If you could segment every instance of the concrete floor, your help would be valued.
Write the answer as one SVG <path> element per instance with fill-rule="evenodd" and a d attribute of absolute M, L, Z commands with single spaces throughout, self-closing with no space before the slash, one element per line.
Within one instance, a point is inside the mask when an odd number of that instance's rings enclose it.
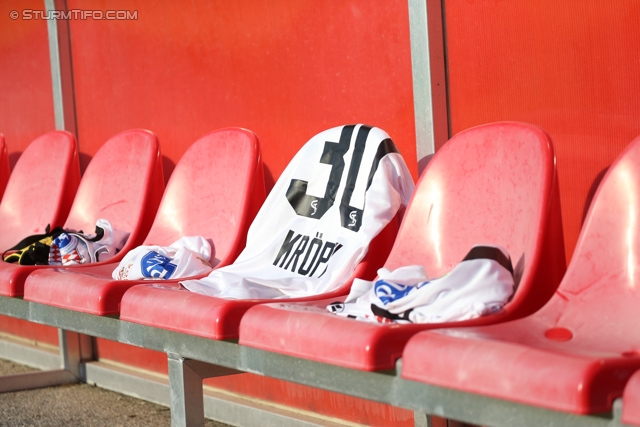
<path fill-rule="evenodd" d="M 58 427 L 141 427 L 171 426 L 169 408 L 144 401 L 86 384 L 74 384 L 19 392 L 0 393 L 0 427 L 27 427 L 35 426 Z M 33 371 L 32 369 L 0 358 L 0 382 L 1 376 Z M 205 427 L 229 427 L 228 425 L 209 420 L 205 420 Z"/>

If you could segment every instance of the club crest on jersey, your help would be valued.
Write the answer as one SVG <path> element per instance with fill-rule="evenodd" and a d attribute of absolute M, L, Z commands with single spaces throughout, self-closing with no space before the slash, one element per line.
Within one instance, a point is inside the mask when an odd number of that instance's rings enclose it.
<path fill-rule="evenodd" d="M 414 288 L 414 287 L 392 282 L 383 280 L 377 280 L 374 285 L 374 291 L 376 295 L 381 301 L 385 305 L 390 302 L 394 301 L 405 296 L 411 292 Z"/>
<path fill-rule="evenodd" d="M 169 279 L 174 272 L 177 266 L 170 262 L 171 259 L 154 251 L 150 251 L 141 258 L 141 269 L 142 275 L 148 278 L 154 278 Z"/>
<path fill-rule="evenodd" d="M 301 275 L 311 277 L 321 277 L 326 271 L 328 262 L 331 258 L 342 246 L 340 243 L 330 242 L 322 240 L 322 234 L 318 233 L 312 238 L 306 235 L 298 234 L 290 229 L 272 265 L 274 265 Z M 324 265 L 324 269 L 318 269 Z"/>
<path fill-rule="evenodd" d="M 351 221 L 348 225 L 348 227 L 352 227 L 356 226 L 357 222 L 357 211 L 352 211 L 349 216 L 349 217 Z"/>

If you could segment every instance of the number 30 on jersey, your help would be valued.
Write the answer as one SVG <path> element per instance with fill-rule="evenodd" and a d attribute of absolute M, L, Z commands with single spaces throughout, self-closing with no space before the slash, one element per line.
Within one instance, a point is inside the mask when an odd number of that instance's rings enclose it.
<path fill-rule="evenodd" d="M 292 179 L 286 194 L 287 199 L 297 214 L 309 218 L 320 219 L 333 205 L 340 189 L 340 185 L 345 168 L 344 156 L 350 148 L 355 125 L 348 125 L 343 127 L 338 143 L 326 140 L 320 162 L 332 166 L 326 185 L 324 197 L 318 197 L 307 194 L 308 181 Z M 359 209 L 351 206 L 351 201 L 359 174 L 363 156 L 371 127 L 362 125 L 359 129 L 356 137 L 354 150 L 347 171 L 347 177 L 339 208 L 342 227 L 356 232 L 360 229 L 364 209 Z M 399 152 L 391 139 L 387 138 L 379 142 L 368 176 L 365 193 L 370 186 L 380 161 L 386 154 Z"/>

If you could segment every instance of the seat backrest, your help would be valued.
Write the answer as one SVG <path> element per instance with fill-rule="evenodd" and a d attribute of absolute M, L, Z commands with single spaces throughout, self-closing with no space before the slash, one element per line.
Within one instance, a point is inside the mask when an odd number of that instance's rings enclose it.
<path fill-rule="evenodd" d="M 74 135 L 64 131 L 52 131 L 33 140 L 18 159 L 10 176 L 0 206 L 0 249 L 3 251 L 11 247 L 28 235 L 43 233 L 48 223 L 52 227 L 63 225 L 72 204 L 80 179 L 80 172 L 77 145 Z"/>
<path fill-rule="evenodd" d="M 571 329 L 575 342 L 596 339 L 601 347 L 613 351 L 619 350 L 623 352 L 634 349 L 636 357 L 640 340 L 640 331 L 637 327 L 638 311 L 640 304 L 640 137 L 638 137 L 614 161 L 603 178 L 593 198 L 565 276 L 556 294 L 546 309 L 563 314 L 558 316 L 557 327 Z"/>
<path fill-rule="evenodd" d="M 10 175 L 10 168 L 9 164 L 8 151 L 5 142 L 4 134 L 0 134 L 0 202 Z"/>
<path fill-rule="evenodd" d="M 212 245 L 217 266 L 225 265 L 233 261 L 244 247 L 246 238 L 246 230 L 266 197 L 263 170 L 258 139 L 254 133 L 241 128 L 229 128 L 215 131 L 199 139 L 186 151 L 172 172 L 154 222 L 144 244 L 166 246 L 184 236 L 202 236 L 208 239 Z"/>
<path fill-rule="evenodd" d="M 121 253 L 141 244 L 150 229 L 163 193 L 164 185 L 159 143 L 155 134 L 146 130 L 128 130 L 108 139 L 93 157 L 84 173 L 68 218 L 64 225 L 65 229 L 82 230 L 87 233 L 93 233 L 98 219 L 103 218 L 108 220 L 114 228 L 132 233 Z"/>
<path fill-rule="evenodd" d="M 538 309 L 550 298 L 557 287 L 565 270 L 564 251 L 554 153 L 550 137 L 540 128 L 523 123 L 503 122 L 476 127 L 455 135 L 436 153 L 423 173 L 410 203 L 394 246 L 385 266 L 391 269 L 410 264 L 424 265 L 429 277 L 441 277 L 458 264 L 473 246 L 483 244 L 498 245 L 507 249 L 517 272 L 522 271 L 517 292 L 505 309 L 505 318 L 521 317 Z"/>

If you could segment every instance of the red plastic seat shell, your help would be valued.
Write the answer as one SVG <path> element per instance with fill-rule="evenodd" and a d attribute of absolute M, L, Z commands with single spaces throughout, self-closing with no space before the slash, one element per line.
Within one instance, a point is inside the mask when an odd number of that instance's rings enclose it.
<path fill-rule="evenodd" d="M 131 288 L 125 295 L 122 305 L 121 320 L 123 320 L 214 339 L 228 339 L 237 338 L 237 327 L 241 317 L 246 310 L 258 302 L 251 300 L 231 301 L 199 294 L 182 289 L 176 284 L 172 286 L 159 283 L 154 285 L 142 285 Z"/>
<path fill-rule="evenodd" d="M 183 236 L 203 236 L 213 242 L 217 267 L 231 263 L 244 247 L 248 227 L 265 198 L 264 180 L 258 139 L 253 132 L 238 128 L 229 128 L 212 132 L 195 142 L 185 153 L 176 166 L 169 181 L 152 227 L 143 244 L 167 246 Z M 26 280 L 24 296 L 26 300 L 98 315 L 119 315 L 122 296 L 131 287 L 148 281 L 113 280 L 111 274 L 118 264 L 110 263 L 103 267 L 88 266 L 81 269 L 41 269 L 31 274 Z"/>
<path fill-rule="evenodd" d="M 53 227 L 62 226 L 69 212 L 80 181 L 80 171 L 77 144 L 74 135 L 64 131 L 54 131 L 43 134 L 30 143 L 20 156 L 8 180 L 0 206 L 0 251 L 4 252 L 28 235 L 43 233 L 47 225 Z"/>
<path fill-rule="evenodd" d="M 628 377 L 640 367 L 640 359 L 635 355 L 625 358 L 622 353 L 589 351 L 587 345 L 584 352 L 570 353 L 565 341 L 555 342 L 545 337 L 545 333 L 549 328 L 530 319 L 523 319 L 494 326 L 454 332 L 444 335 L 437 330 L 430 333 L 421 333 L 412 338 L 404 349 L 402 374 L 403 378 L 542 407 L 581 414 L 605 412 L 611 410 L 613 400 L 620 396 Z M 505 340 L 483 340 L 483 336 L 493 332 Z M 520 333 L 525 328 L 528 333 Z M 514 341 L 506 341 L 509 337 Z"/>
<path fill-rule="evenodd" d="M 640 371 L 637 371 L 628 382 L 624 390 L 623 398 L 622 421 L 625 424 L 640 426 Z"/>
<path fill-rule="evenodd" d="M 423 325 L 377 325 L 358 322 L 333 315 L 327 312 L 326 307 L 329 303 L 345 300 L 345 296 L 338 298 L 331 298 L 303 303 L 285 302 L 256 306 L 247 313 L 240 324 L 240 336 L 241 344 L 315 361 L 339 365 L 344 367 L 371 371 L 375 370 L 392 369 L 395 362 L 401 355 L 404 344 L 411 336 L 425 329 Z M 266 324 L 260 328 L 255 325 L 259 318 Z"/>
<path fill-rule="evenodd" d="M 213 339 L 238 339 L 240 321 L 247 310 L 256 305 L 272 302 L 272 299 L 238 300 L 231 300 L 213 297 L 191 292 L 175 287 L 168 287 L 160 283 L 156 285 L 136 285 L 126 292 L 122 300 L 120 319 L 141 324 Z M 352 277 L 374 277 L 378 268 L 383 264 L 398 230 L 399 214 L 370 242 L 370 249 L 365 257 L 357 266 Z M 334 299 L 347 293 L 352 279 L 333 292 L 323 295 Z M 306 301 L 317 297 L 295 298 L 287 301 Z"/>
<path fill-rule="evenodd" d="M 526 124 L 505 122 L 481 126 L 458 134 L 437 153 L 423 172 L 386 265 L 390 269 L 412 264 L 423 264 L 431 277 L 439 277 L 456 265 L 474 244 L 497 244 L 506 247 L 516 263 L 523 253 L 526 267 L 516 294 L 503 313 L 458 323 L 419 325 L 377 324 L 360 322 L 328 313 L 325 308 L 328 301 L 296 305 L 286 302 L 257 306 L 245 313 L 240 326 L 240 344 L 311 360 L 368 371 L 392 369 L 409 337 L 423 330 L 447 326 L 479 325 L 503 321 L 527 315 L 541 307 L 553 294 L 564 272 L 564 249 L 554 155 L 550 138 L 542 129 Z"/>
<path fill-rule="evenodd" d="M 117 310 L 121 296 L 132 285 L 125 281 L 123 287 L 119 282 L 111 280 L 111 275 L 117 263 L 100 263 L 76 268 L 41 268 L 30 271 L 24 282 L 24 299 L 29 301 L 101 315 L 117 314 Z M 111 309 L 115 302 L 115 310 Z"/>
<path fill-rule="evenodd" d="M 443 330 L 420 333 L 410 340 L 403 354 L 403 378 L 558 410 L 582 414 L 609 411 L 615 398 L 621 396 L 626 382 L 635 370 L 640 369 L 640 331 L 637 326 L 640 276 L 639 266 L 638 213 L 640 206 L 640 138 L 637 138 L 610 167 L 594 197 L 566 275 L 553 298 L 539 311 L 529 317 L 494 326 Z"/>
<path fill-rule="evenodd" d="M 10 175 L 10 168 L 8 152 L 5 142 L 4 135 L 0 134 L 0 200 L 1 200 Z"/>
<path fill-rule="evenodd" d="M 68 217 L 64 225 L 66 229 L 81 230 L 91 234 L 94 230 L 97 219 L 102 218 L 108 219 L 114 227 L 131 233 L 121 252 L 107 262 L 115 262 L 120 260 L 128 250 L 139 245 L 149 229 L 161 197 L 164 186 L 159 144 L 156 135 L 146 130 L 132 130 L 118 134 L 105 143 L 91 161 L 81 181 Z M 24 295 L 24 284 L 28 275 L 40 269 L 55 269 L 55 266 L 24 266 L 0 262 L 0 295 L 12 297 L 20 297 Z M 80 265 L 66 268 L 88 268 L 102 263 L 90 265 Z"/>

